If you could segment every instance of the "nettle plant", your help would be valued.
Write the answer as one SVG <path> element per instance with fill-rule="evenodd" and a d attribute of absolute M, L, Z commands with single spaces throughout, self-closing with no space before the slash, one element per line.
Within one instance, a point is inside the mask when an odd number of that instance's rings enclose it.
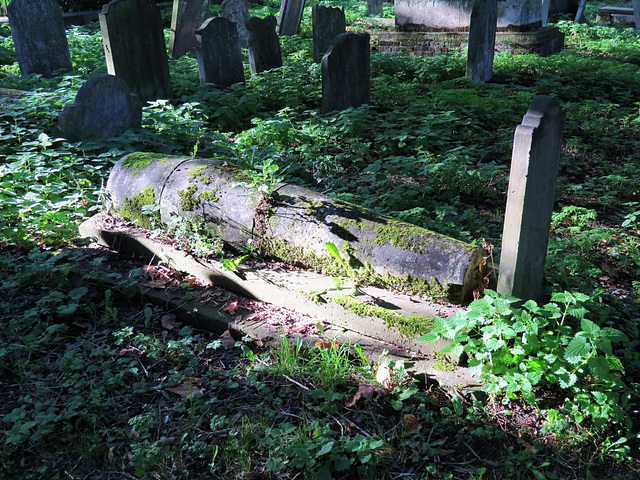
<path fill-rule="evenodd" d="M 519 299 L 500 295 L 490 290 L 485 290 L 485 297 L 471 303 L 468 310 L 448 319 L 436 318 L 433 331 L 420 338 L 420 342 L 431 342 L 441 338 L 453 341 L 444 351 L 460 356 L 466 356 L 471 371 L 484 383 L 483 390 L 489 394 L 504 395 L 504 403 L 520 398 L 531 404 L 539 404 L 540 400 L 536 393 L 544 389 L 560 400 L 564 397 L 562 411 L 547 410 L 549 429 L 561 430 L 573 422 L 580 423 L 588 417 L 595 428 L 601 428 L 610 423 L 628 423 L 627 413 L 631 407 L 629 389 L 623 380 L 624 368 L 620 359 L 613 354 L 613 343 L 628 343 L 628 338 L 619 330 L 599 324 L 586 317 L 591 313 L 590 298 L 585 294 L 564 292 L 554 294 L 548 304 L 540 305 L 531 300 L 524 303 Z"/>

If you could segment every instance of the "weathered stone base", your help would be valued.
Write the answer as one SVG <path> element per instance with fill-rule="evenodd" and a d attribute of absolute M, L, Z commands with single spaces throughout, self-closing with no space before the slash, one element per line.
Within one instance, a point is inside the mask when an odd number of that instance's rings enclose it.
<path fill-rule="evenodd" d="M 611 25 L 627 25 L 634 26 L 635 24 L 633 8 L 616 6 L 606 6 L 600 8 L 596 17 L 596 22 L 601 23 L 605 23 Z"/>
<path fill-rule="evenodd" d="M 381 31 L 378 35 L 378 50 L 383 52 L 433 56 L 455 52 L 467 46 L 469 34 L 468 32 L 407 32 Z M 547 26 L 536 30 L 525 32 L 496 32 L 496 51 L 509 51 L 515 53 L 535 53 L 545 57 L 562 51 L 564 44 L 564 35 L 556 26 Z"/>

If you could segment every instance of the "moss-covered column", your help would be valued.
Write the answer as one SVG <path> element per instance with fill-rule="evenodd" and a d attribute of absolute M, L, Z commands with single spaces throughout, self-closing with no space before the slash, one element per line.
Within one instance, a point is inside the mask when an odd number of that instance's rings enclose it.
<path fill-rule="evenodd" d="M 199 222 L 204 222 L 228 244 L 242 249 L 250 239 L 265 255 L 335 275 L 346 275 L 345 271 L 326 248 L 326 242 L 332 242 L 340 249 L 342 256 L 357 272 L 362 282 L 449 300 L 460 303 L 470 299 L 482 276 L 480 270 L 484 253 L 481 249 L 449 237 L 379 215 L 356 205 L 346 203 L 298 186 L 281 184 L 272 197 L 266 199 L 248 185 L 249 180 L 242 171 L 220 160 L 157 157 L 138 153 L 124 157 L 112 171 L 107 187 L 115 213 L 129 220 L 144 219 L 143 209 L 146 201 L 159 206 L 160 220 L 166 224 L 175 216 L 186 217 Z"/>

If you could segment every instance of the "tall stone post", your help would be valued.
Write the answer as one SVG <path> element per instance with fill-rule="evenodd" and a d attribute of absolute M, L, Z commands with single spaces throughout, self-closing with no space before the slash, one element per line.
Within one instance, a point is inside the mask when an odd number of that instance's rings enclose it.
<path fill-rule="evenodd" d="M 556 98 L 548 96 L 537 96 L 515 132 L 506 209 L 497 289 L 499 293 L 510 295 L 525 299 L 541 300 L 544 270 L 555 193 L 565 114 Z"/>
<path fill-rule="evenodd" d="M 466 73 L 466 77 L 475 82 L 484 82 L 491 79 L 493 71 L 493 64 L 495 44 L 496 30 L 498 8 L 497 7 L 497 0 L 475 0 L 472 9 L 470 21 L 470 27 Z"/>

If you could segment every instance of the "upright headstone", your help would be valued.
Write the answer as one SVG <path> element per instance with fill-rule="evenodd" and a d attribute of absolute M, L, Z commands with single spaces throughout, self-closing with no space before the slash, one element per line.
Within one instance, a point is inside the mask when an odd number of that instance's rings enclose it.
<path fill-rule="evenodd" d="M 106 138 L 119 136 L 130 128 L 140 127 L 142 118 L 142 106 L 136 95 L 131 93 L 130 89 L 123 79 L 109 74 L 101 74 L 92 77 L 83 84 L 76 96 L 74 103 L 66 106 L 59 116 L 59 129 L 63 135 L 70 139 L 97 137 Z"/>
<path fill-rule="evenodd" d="M 510 295 L 525 299 L 541 300 L 544 270 L 556 185 L 565 114 L 556 98 L 548 96 L 537 96 L 515 132 L 502 242 L 502 246 L 497 289 L 499 293 Z"/>
<path fill-rule="evenodd" d="M 634 16 L 635 26 L 636 30 L 640 30 L 640 0 L 632 0 L 632 5 Z"/>
<path fill-rule="evenodd" d="M 383 1 L 381 0 L 367 0 L 367 2 L 368 14 L 372 16 L 381 16 L 383 13 Z"/>
<path fill-rule="evenodd" d="M 114 0 L 103 6 L 102 12 L 99 16 L 108 73 L 122 77 L 131 89 L 143 102 L 171 97 L 171 86 L 162 21 L 159 9 L 153 0 Z"/>
<path fill-rule="evenodd" d="M 348 32 L 339 35 L 334 39 L 322 60 L 322 112 L 326 113 L 335 110 L 341 110 L 351 107 L 356 107 L 368 103 L 370 99 L 370 57 L 369 34 Z"/>
<path fill-rule="evenodd" d="M 169 57 L 172 59 L 177 59 L 198 47 L 199 42 L 195 35 L 195 31 L 200 27 L 207 17 L 209 6 L 209 0 L 174 0 L 172 14 L 171 28 L 169 44 Z"/>
<path fill-rule="evenodd" d="M 497 0 L 475 0 L 473 6 L 471 15 L 466 73 L 466 77 L 475 82 L 484 82 L 491 79 L 493 71 L 493 64 L 495 44 L 497 15 Z"/>
<path fill-rule="evenodd" d="M 332 7 L 316 4 L 312 8 L 313 44 L 313 56 L 315 62 L 320 62 L 327 51 L 334 38 L 345 32 L 346 28 L 344 9 L 337 7 Z"/>
<path fill-rule="evenodd" d="M 254 74 L 258 73 L 282 66 L 282 59 L 280 42 L 276 32 L 276 20 L 274 16 L 270 15 L 262 19 L 252 16 L 246 24 L 246 27 L 249 33 L 249 46 L 248 48 L 251 71 Z"/>
<path fill-rule="evenodd" d="M 551 1 L 549 0 L 541 0 L 541 18 L 542 26 L 547 26 L 549 18 L 550 5 Z"/>
<path fill-rule="evenodd" d="M 32 74 L 40 74 L 46 77 L 52 76 L 56 71 L 67 72 L 71 70 L 72 66 L 61 8 L 56 0 L 11 0 L 7 8 L 15 49 L 21 73 L 25 75 Z"/>
<path fill-rule="evenodd" d="M 219 16 L 223 17 L 230 21 L 235 23 L 238 33 L 239 42 L 241 48 L 248 48 L 248 33 L 246 27 L 246 23 L 249 19 L 249 16 L 247 4 L 245 0 L 223 0 L 219 12 Z"/>
<path fill-rule="evenodd" d="M 305 0 L 282 0 L 278 21 L 277 31 L 279 35 L 285 35 L 289 36 L 297 34 L 299 31 L 305 4 Z"/>
<path fill-rule="evenodd" d="M 244 75 L 242 53 L 239 42 L 236 24 L 222 17 L 214 17 L 206 20 L 196 33 L 201 39 L 201 46 L 196 51 L 198 61 L 200 82 L 204 84 L 211 83 L 225 87 L 245 80 Z"/>

